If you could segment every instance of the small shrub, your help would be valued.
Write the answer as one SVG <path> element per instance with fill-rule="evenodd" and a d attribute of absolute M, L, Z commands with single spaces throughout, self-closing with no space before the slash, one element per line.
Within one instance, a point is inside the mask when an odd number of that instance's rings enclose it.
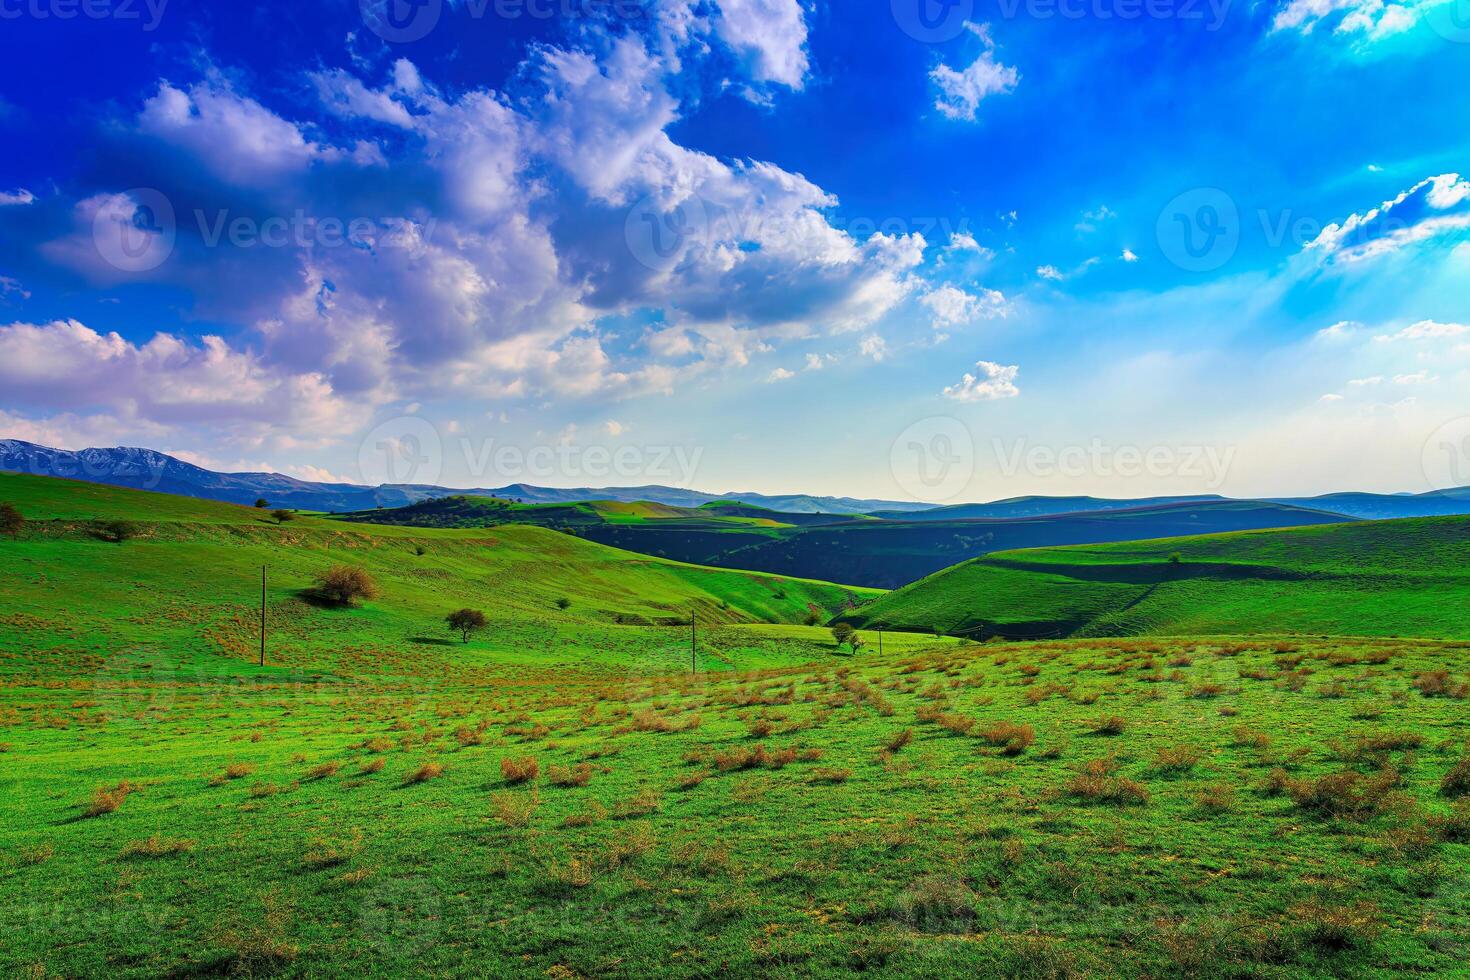
<path fill-rule="evenodd" d="M 1127 727 L 1127 723 L 1124 718 L 1117 716 L 1109 716 L 1100 719 L 1095 722 L 1090 730 L 1092 734 L 1100 736 L 1109 737 L 1121 735 Z"/>
<path fill-rule="evenodd" d="M 24 527 L 25 520 L 21 513 L 12 503 L 0 503 L 0 533 L 17 536 Z"/>
<path fill-rule="evenodd" d="M 359 771 L 365 775 L 375 774 L 382 771 L 385 767 L 385 761 L 381 758 L 374 758 L 364 762 Z"/>
<path fill-rule="evenodd" d="M 1195 746 L 1183 744 L 1162 748 L 1157 753 L 1152 767 L 1161 773 L 1176 774 L 1187 772 L 1194 768 L 1202 758 L 1203 752 Z"/>
<path fill-rule="evenodd" d="M 225 778 L 229 780 L 236 780 L 247 777 L 255 772 L 255 768 L 252 764 L 244 763 L 232 763 L 227 765 L 224 771 Z"/>
<path fill-rule="evenodd" d="M 1223 783 L 1214 783 L 1203 788 L 1197 798 L 1196 802 L 1201 809 L 1211 813 L 1225 813 L 1234 809 L 1236 802 L 1236 791 L 1234 787 Z"/>
<path fill-rule="evenodd" d="M 101 787 L 94 790 L 90 801 L 84 810 L 84 817 L 93 818 L 114 812 L 118 809 L 129 795 L 137 789 L 132 784 L 124 781 L 111 788 Z"/>
<path fill-rule="evenodd" d="M 146 839 L 131 842 L 124 847 L 120 853 L 121 858 L 139 857 L 148 858 L 162 858 L 191 852 L 195 847 L 195 841 L 181 838 L 169 838 L 153 835 Z"/>
<path fill-rule="evenodd" d="M 553 785 L 563 787 L 580 787 L 588 785 L 592 777 L 592 766 L 587 763 L 581 763 L 571 767 L 560 765 L 552 765 L 548 767 L 548 781 Z"/>
<path fill-rule="evenodd" d="M 980 733 L 982 739 L 992 746 L 999 747 L 1005 755 L 1012 756 L 1023 754 L 1035 742 L 1035 731 L 1031 725 L 1002 722 L 989 726 Z"/>
<path fill-rule="evenodd" d="M 516 785 L 532 781 L 539 775 L 539 764 L 536 759 L 528 757 L 521 759 L 506 758 L 501 760 L 501 772 L 503 780 L 509 785 Z"/>
<path fill-rule="evenodd" d="M 522 793 L 498 792 L 492 796 L 492 808 L 500 821 L 507 826 L 516 828 L 528 826 L 539 801 L 535 793 L 526 794 Z"/>
<path fill-rule="evenodd" d="M 424 763 L 416 769 L 409 772 L 405 777 L 403 783 L 405 785 L 416 785 L 441 777 L 445 771 L 445 767 L 441 763 L 430 761 Z"/>
<path fill-rule="evenodd" d="M 659 794 L 655 789 L 642 789 L 629 798 L 617 804 L 614 809 L 613 816 L 618 819 L 627 819 L 644 816 L 658 811 L 661 807 L 661 799 Z"/>
<path fill-rule="evenodd" d="M 340 770 L 340 763 L 334 761 L 330 761 L 315 766 L 308 770 L 306 778 L 313 781 L 325 779 L 334 775 Z"/>
<path fill-rule="evenodd" d="M 352 606 L 360 600 L 370 600 L 378 597 L 381 593 L 376 581 L 363 569 L 346 565 L 336 565 L 318 575 L 313 593 L 319 601 L 332 605 L 344 607 Z"/>
<path fill-rule="evenodd" d="M 1389 793 L 1398 785 L 1400 778 L 1398 773 L 1390 768 L 1370 776 L 1350 772 L 1328 775 L 1315 780 L 1292 781 L 1286 788 L 1295 805 L 1323 816 L 1359 818 L 1378 812 L 1383 806 Z"/>
<path fill-rule="evenodd" d="M 811 783 L 828 784 L 839 784 L 847 782 L 853 773 L 850 769 L 840 768 L 819 767 L 811 771 L 810 779 Z"/>
<path fill-rule="evenodd" d="M 1455 699 L 1464 699 L 1470 696 L 1470 684 L 1454 680 L 1448 671 L 1438 670 L 1419 674 L 1411 684 L 1426 697 L 1445 697 Z"/>
<path fill-rule="evenodd" d="M 1457 798 L 1470 795 L 1470 754 L 1458 761 L 1446 774 L 1441 781 L 1441 793 L 1448 797 Z"/>
<path fill-rule="evenodd" d="M 1307 943 L 1328 950 L 1339 951 L 1367 945 L 1379 931 L 1381 919 L 1378 907 L 1368 902 L 1359 902 L 1351 905 L 1335 903 L 1329 904 L 1313 901 L 1291 909 L 1291 918 Z"/>
<path fill-rule="evenodd" d="M 914 735 L 913 730 L 909 728 L 904 728 L 897 733 L 884 745 L 884 750 L 890 754 L 895 753 L 910 744 Z"/>

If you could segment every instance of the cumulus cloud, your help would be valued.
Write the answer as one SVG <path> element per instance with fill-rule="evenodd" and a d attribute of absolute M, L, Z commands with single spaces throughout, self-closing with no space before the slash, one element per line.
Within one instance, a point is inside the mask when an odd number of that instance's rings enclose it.
<path fill-rule="evenodd" d="M 989 25 L 971 25 L 968 30 L 981 40 L 982 52 L 968 67 L 958 70 L 941 63 L 930 72 L 930 79 L 937 90 L 935 108 L 949 119 L 975 121 L 979 105 L 990 96 L 1006 94 L 1014 90 L 1021 78 L 1016 68 L 1002 64 L 996 60 L 996 46 L 990 35 Z"/>
<path fill-rule="evenodd" d="M 878 335 L 869 335 L 861 340 L 859 347 L 859 353 L 876 361 L 881 361 L 887 356 L 887 347 L 886 340 Z"/>
<path fill-rule="evenodd" d="M 1007 366 L 984 360 L 977 362 L 978 374 L 966 373 L 959 384 L 944 388 L 944 397 L 963 402 L 975 402 L 1007 399 L 1019 396 L 1020 390 L 1015 384 L 1019 371 L 1019 366 L 1013 365 Z"/>
<path fill-rule="evenodd" d="M 930 310 L 935 328 L 947 328 L 970 323 L 978 319 L 991 319 L 1007 316 L 1008 308 L 1006 298 L 999 290 L 981 289 L 978 294 L 972 294 L 951 285 L 944 285 L 932 290 L 921 297 L 920 302 Z"/>
<path fill-rule="evenodd" d="M 767 376 L 767 383 L 773 383 L 790 379 L 795 377 L 795 373 L 785 368 L 776 368 Z"/>
<path fill-rule="evenodd" d="M 1342 222 L 1329 225 L 1304 249 L 1319 256 L 1322 261 L 1356 262 L 1394 252 L 1418 243 L 1434 240 L 1470 229 L 1470 183 L 1453 172 L 1426 179 L 1377 207 L 1360 214 L 1354 213 Z"/>
<path fill-rule="evenodd" d="M 719 0 L 719 12 L 716 21 L 716 33 L 727 45 L 748 62 L 750 75 L 756 82 L 773 82 L 798 91 L 803 87 L 809 65 L 806 48 L 807 30 L 803 12 L 798 0 Z"/>
<path fill-rule="evenodd" d="M 102 334 L 73 319 L 42 324 L 16 323 L 0 327 L 0 383 L 13 407 L 69 412 L 84 408 L 111 412 L 152 425 L 191 423 L 236 423 L 255 435 L 277 432 L 323 440 L 350 424 L 351 408 L 319 373 L 285 374 L 268 368 L 253 354 L 234 351 L 220 337 L 206 336 L 195 342 L 160 332 L 143 345 L 135 344 L 114 333 Z"/>

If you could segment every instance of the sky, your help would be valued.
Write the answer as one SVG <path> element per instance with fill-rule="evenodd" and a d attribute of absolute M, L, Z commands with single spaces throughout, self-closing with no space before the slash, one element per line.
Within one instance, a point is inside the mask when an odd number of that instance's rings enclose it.
<path fill-rule="evenodd" d="M 1470 175 L 1470 0 L 343 0 L 250 4 L 169 0 L 0 0 L 0 435 L 64 448 L 145 445 L 218 470 L 271 470 L 310 480 L 473 487 L 677 485 L 715 491 L 799 492 L 946 503 L 1034 494 L 1312 494 L 1346 490 L 1413 492 L 1470 484 Z"/>

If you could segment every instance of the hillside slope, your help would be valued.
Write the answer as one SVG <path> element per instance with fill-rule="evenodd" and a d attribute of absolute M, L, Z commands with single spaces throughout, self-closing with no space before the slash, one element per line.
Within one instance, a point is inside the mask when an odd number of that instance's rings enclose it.
<path fill-rule="evenodd" d="M 1470 518 L 1417 519 L 1193 537 L 1159 541 L 1007 552 L 959 565 L 872 602 L 850 619 L 862 626 L 938 630 L 955 635 L 1024 637 L 1289 632 L 1374 636 L 1470 637 Z"/>
<path fill-rule="evenodd" d="M 365 512 L 344 518 L 386 524 L 471 527 L 518 523 L 536 523 L 621 549 L 697 564 L 851 583 L 872 588 L 897 588 L 965 560 L 995 551 L 1032 547 L 1123 541 L 1260 528 L 1343 522 L 1342 516 L 1278 504 L 1215 500 L 1104 512 L 1019 519 L 930 521 L 805 517 L 744 507 L 712 506 L 678 512 L 648 504 L 643 512 L 623 512 L 606 503 L 529 506 L 457 496 L 397 510 Z"/>
<path fill-rule="evenodd" d="M 419 657 L 427 663 L 449 655 L 493 662 L 563 662 L 573 640 L 614 660 L 652 655 L 665 631 L 635 630 L 634 626 L 686 624 L 692 608 L 707 627 L 757 623 L 794 624 L 831 615 L 872 593 L 823 583 L 693 566 L 631 554 L 537 527 L 508 526 L 468 531 L 356 526 L 305 516 L 281 525 L 257 509 L 51 478 L 0 474 L 0 500 L 14 503 L 28 519 L 19 537 L 0 537 L 0 647 L 0 672 L 6 659 L 40 650 L 59 665 L 96 664 L 88 652 L 104 637 L 108 648 L 130 645 L 169 664 L 219 657 L 249 661 L 255 655 L 261 567 L 268 566 L 272 664 L 315 668 L 350 665 L 359 671 Z M 379 582 L 383 596 L 355 610 L 318 609 L 305 595 L 317 573 L 339 562 L 362 567 Z M 468 650 L 446 653 L 445 614 L 462 606 L 483 609 L 492 622 Z M 106 540 L 94 522 L 118 519 L 136 522 L 136 535 L 120 543 Z M 680 663 L 688 664 L 687 627 L 666 641 Z"/>

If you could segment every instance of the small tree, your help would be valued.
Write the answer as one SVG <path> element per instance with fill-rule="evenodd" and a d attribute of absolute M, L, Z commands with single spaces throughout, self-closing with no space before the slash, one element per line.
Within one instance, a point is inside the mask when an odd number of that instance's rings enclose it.
<path fill-rule="evenodd" d="M 254 507 L 258 509 L 265 509 L 269 507 L 268 501 L 264 498 L 259 498 L 254 502 Z"/>
<path fill-rule="evenodd" d="M 468 643 L 472 633 L 476 632 L 485 628 L 488 620 L 482 611 L 465 608 L 451 613 L 446 618 L 446 622 L 451 629 L 460 632 L 464 643 Z"/>
<path fill-rule="evenodd" d="M 21 513 L 12 503 L 0 503 L 0 533 L 12 535 L 18 534 L 23 528 L 25 521 Z"/>
<path fill-rule="evenodd" d="M 839 623 L 831 628 L 831 634 L 838 647 L 851 644 L 856 633 L 853 627 L 847 623 Z"/>
<path fill-rule="evenodd" d="M 122 543 L 136 536 L 139 532 L 139 526 L 131 521 L 114 519 L 110 520 L 100 521 L 95 524 L 97 534 L 107 540 L 117 543 Z"/>
<path fill-rule="evenodd" d="M 368 573 L 362 569 L 353 566 L 337 565 L 318 575 L 315 593 L 320 599 L 333 605 L 346 606 L 354 605 L 358 599 L 372 599 L 380 596 L 380 591 L 376 583 Z"/>
<path fill-rule="evenodd" d="M 1176 551 L 1170 554 L 1168 558 L 1169 565 L 1178 565 L 1182 563 L 1182 554 Z"/>
<path fill-rule="evenodd" d="M 572 604 L 571 599 L 564 597 L 556 599 L 556 604 L 557 608 L 563 611 L 569 609 Z"/>
<path fill-rule="evenodd" d="M 293 520 L 297 517 L 294 512 L 284 509 L 276 509 L 272 511 L 271 517 L 280 525 Z"/>

